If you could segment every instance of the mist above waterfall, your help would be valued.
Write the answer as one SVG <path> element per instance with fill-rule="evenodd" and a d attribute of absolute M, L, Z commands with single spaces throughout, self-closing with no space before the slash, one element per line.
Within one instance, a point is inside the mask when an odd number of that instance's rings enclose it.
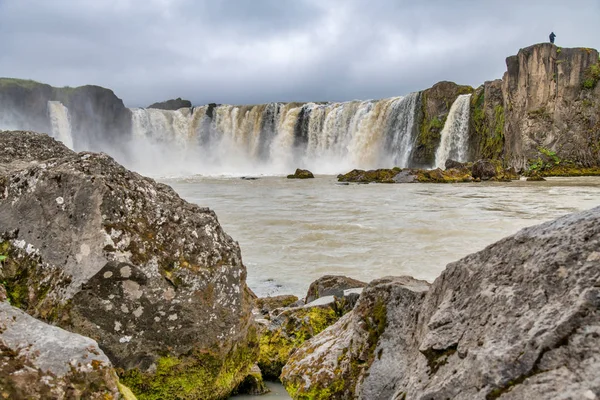
<path fill-rule="evenodd" d="M 419 93 L 413 93 L 406 96 L 374 101 L 356 101 L 340 103 L 273 103 L 251 106 L 211 105 L 172 111 L 152 109 L 132 109 L 132 137 L 129 163 L 136 169 L 155 175 L 279 175 L 288 174 L 296 168 L 306 168 L 318 174 L 336 174 L 353 168 L 408 167 L 416 132 L 415 123 Z"/>

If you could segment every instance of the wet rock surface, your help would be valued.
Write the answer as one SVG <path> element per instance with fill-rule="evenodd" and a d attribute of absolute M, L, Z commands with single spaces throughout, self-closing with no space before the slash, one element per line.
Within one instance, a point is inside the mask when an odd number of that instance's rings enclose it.
<path fill-rule="evenodd" d="M 0 305 L 0 397 L 7 399 L 60 399 L 67 398 L 96 399 L 119 399 L 118 380 L 110 361 L 94 341 L 90 339 L 41 322 L 3 301 Z"/>
<path fill-rule="evenodd" d="M 353 311 L 296 350 L 283 370 L 282 381 L 294 398 L 425 399 L 497 399 L 598 398 L 600 392 L 600 207 L 523 230 L 457 262 L 451 263 L 432 285 L 406 277 L 377 280 L 367 286 Z"/>
<path fill-rule="evenodd" d="M 308 170 L 300 169 L 296 169 L 295 173 L 287 176 L 288 179 L 309 179 L 314 178 L 314 176 L 312 172 Z"/>
<path fill-rule="evenodd" d="M 0 178 L 0 253 L 8 255 L 0 275 L 11 303 L 36 317 L 97 340 L 120 373 L 122 379 L 140 398 L 167 398 L 176 392 L 191 398 L 219 398 L 225 396 L 242 381 L 255 361 L 258 353 L 258 342 L 251 312 L 251 295 L 245 283 L 246 271 L 241 259 L 239 247 L 221 228 L 213 211 L 185 202 L 169 187 L 129 171 L 104 154 L 66 152 L 63 146 L 43 135 L 1 132 L 0 141 L 12 149 L 10 167 L 3 163 L 4 173 Z M 44 160 L 34 164 L 17 162 L 37 158 Z"/>

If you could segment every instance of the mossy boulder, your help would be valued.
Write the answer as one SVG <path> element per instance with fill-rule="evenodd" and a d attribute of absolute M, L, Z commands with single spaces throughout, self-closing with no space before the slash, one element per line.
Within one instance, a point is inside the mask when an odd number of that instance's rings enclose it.
<path fill-rule="evenodd" d="M 278 380 L 283 367 L 287 362 L 291 354 L 306 341 L 318 334 L 338 320 L 341 315 L 330 305 L 310 306 L 306 306 L 283 309 L 279 314 L 274 316 L 261 328 L 260 337 L 260 353 L 258 364 L 265 379 Z"/>
<path fill-rule="evenodd" d="M 0 132 L 0 141 L 11 149 L 11 158 L 0 163 L 0 246 L 8 257 L 0 273 L 0 278 L 13 304 L 36 317 L 97 340 L 118 371 L 123 381 L 141 400 L 180 397 L 192 399 L 214 399 L 226 397 L 247 375 L 258 356 L 258 338 L 251 311 L 252 296 L 245 282 L 246 274 L 238 244 L 222 230 L 213 211 L 185 202 L 169 187 L 129 171 L 104 154 L 65 152 L 61 145 L 44 135 L 22 132 Z M 46 158 L 60 152 L 58 158 Z"/>
<path fill-rule="evenodd" d="M 417 177 L 417 181 L 420 183 L 459 183 L 472 182 L 473 178 L 467 169 L 452 169 L 442 170 L 438 168 L 433 170 L 412 170 Z"/>
<path fill-rule="evenodd" d="M 365 288 L 353 311 L 343 316 L 337 323 L 309 341 L 292 354 L 282 373 L 282 382 L 293 399 L 317 399 L 394 398 L 390 395 L 365 395 L 362 388 L 364 380 L 368 378 L 371 368 L 376 368 L 377 374 L 384 369 L 389 369 L 387 376 L 383 379 L 378 376 L 381 391 L 386 394 L 389 381 L 395 378 L 390 372 L 395 370 L 395 363 L 385 366 L 396 357 L 402 357 L 401 347 L 393 350 L 381 346 L 380 341 L 383 335 L 388 331 L 387 338 L 395 340 L 399 344 L 411 340 L 410 333 L 418 318 L 418 307 L 429 287 L 428 282 L 416 280 L 410 277 L 389 277 L 373 281 Z M 396 304 L 401 307 L 406 306 L 404 318 L 396 317 L 389 311 L 390 304 Z"/>
<path fill-rule="evenodd" d="M 472 168 L 471 173 L 474 179 L 484 181 L 488 181 L 488 180 L 505 182 L 513 180 L 518 180 L 519 176 L 513 168 L 505 168 L 500 160 L 478 160 L 472 164 Z"/>
<path fill-rule="evenodd" d="M 391 169 L 363 170 L 355 169 L 345 174 L 341 174 L 337 176 L 339 182 L 368 183 L 395 183 L 394 177 L 403 170 L 396 167 Z"/>
<path fill-rule="evenodd" d="M 314 178 L 314 176 L 312 172 L 308 170 L 300 169 L 296 169 L 295 173 L 287 176 L 288 179 L 309 179 Z"/>

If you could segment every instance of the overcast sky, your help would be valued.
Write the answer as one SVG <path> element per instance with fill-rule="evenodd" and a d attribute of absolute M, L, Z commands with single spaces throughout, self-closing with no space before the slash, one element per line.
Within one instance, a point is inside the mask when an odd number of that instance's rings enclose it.
<path fill-rule="evenodd" d="M 556 44 L 565 47 L 600 47 L 600 0 L 540 1 L 524 0 L 474 1 L 326 0 L 0 0 L 0 76 L 28 78 L 58 86 L 94 84 L 111 88 L 129 106 L 145 106 L 155 101 L 178 97 L 190 99 L 194 104 L 217 103 L 241 104 L 277 101 L 334 101 L 391 97 L 426 88 L 442 79 L 477 86 L 486 80 L 501 78 L 505 68 L 505 57 L 516 53 L 519 48 L 547 40 L 551 30 L 557 34 Z"/>

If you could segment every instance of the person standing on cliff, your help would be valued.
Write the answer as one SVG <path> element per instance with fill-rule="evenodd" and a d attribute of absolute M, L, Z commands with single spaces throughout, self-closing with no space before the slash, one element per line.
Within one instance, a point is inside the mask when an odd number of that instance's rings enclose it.
<path fill-rule="evenodd" d="M 554 32 L 551 32 L 550 36 L 549 34 L 550 43 L 554 44 L 555 39 L 556 35 L 555 36 Z"/>

